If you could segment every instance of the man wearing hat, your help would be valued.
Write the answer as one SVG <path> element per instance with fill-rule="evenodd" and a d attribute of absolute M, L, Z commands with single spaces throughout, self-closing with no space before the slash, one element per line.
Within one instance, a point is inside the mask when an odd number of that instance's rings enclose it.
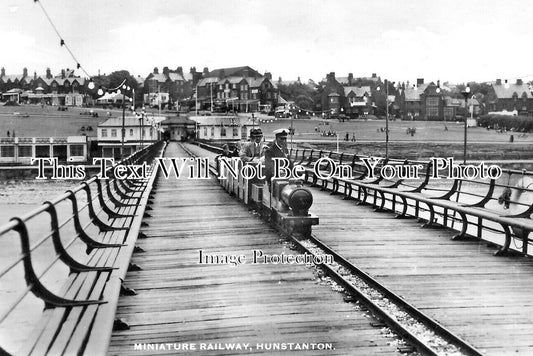
<path fill-rule="evenodd" d="M 283 128 L 273 131 L 275 135 L 275 139 L 269 147 L 265 152 L 265 173 L 266 181 L 270 186 L 270 181 L 274 174 L 274 163 L 273 158 L 284 158 L 289 159 L 287 146 L 287 138 L 289 133 L 288 129 Z M 289 168 L 292 169 L 293 165 L 289 160 Z"/>
<path fill-rule="evenodd" d="M 250 135 L 251 141 L 243 145 L 239 154 L 241 160 L 245 163 L 253 161 L 258 161 L 261 155 L 262 147 L 261 143 L 263 136 L 261 129 L 251 129 Z"/>

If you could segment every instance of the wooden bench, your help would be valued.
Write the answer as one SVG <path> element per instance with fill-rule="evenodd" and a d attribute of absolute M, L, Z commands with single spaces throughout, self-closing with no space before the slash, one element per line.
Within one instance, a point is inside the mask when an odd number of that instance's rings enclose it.
<path fill-rule="evenodd" d="M 44 203 L 42 207 L 21 218 L 13 218 L 10 223 L 0 229 L 0 236 L 9 231 L 15 231 L 20 235 L 23 256 L 16 262 L 24 265 L 27 288 L 10 308 L 0 318 L 0 323 L 6 319 L 25 295 L 30 291 L 44 301 L 45 309 L 39 321 L 15 355 L 76 355 L 80 354 L 95 355 L 105 355 L 114 325 L 125 327 L 114 318 L 120 292 L 133 292 L 123 287 L 122 282 L 130 266 L 130 261 L 156 176 L 154 170 L 148 179 L 130 181 L 117 179 L 110 174 L 110 179 L 102 181 L 95 177 L 51 201 Z M 27 227 L 36 216 L 48 215 L 50 223 L 50 231 L 38 244 L 51 238 L 57 255 L 40 275 L 36 274 L 32 262 L 32 255 L 38 246 L 31 246 Z M 46 273 L 58 262 L 67 266 L 70 272 L 59 293 L 52 293 L 41 281 Z M 145 160 L 160 152 L 162 145 L 158 144 L 129 158 L 123 163 L 130 164 L 140 159 Z M 71 214 L 62 221 L 57 207 L 67 203 L 71 204 Z M 81 262 L 71 256 L 83 245 L 87 255 L 85 261 Z M 74 231 L 74 236 L 67 233 L 69 228 Z M 80 203 L 84 198 L 87 203 Z"/>
<path fill-rule="evenodd" d="M 439 225 L 453 227 L 456 222 L 463 225 L 454 239 L 467 238 L 467 228 L 473 224 L 476 228 L 476 238 L 482 239 L 485 230 L 504 234 L 505 239 L 497 255 L 508 253 L 512 242 L 518 239 L 522 244 L 521 253 L 528 254 L 528 244 L 532 241 L 528 236 L 533 229 L 533 222 L 530 217 L 533 212 L 533 200 L 525 204 L 516 199 L 511 198 L 507 203 L 521 208 L 518 212 L 510 214 L 502 213 L 501 209 L 495 208 L 499 196 L 507 189 L 518 189 L 508 182 L 533 176 L 530 172 L 506 170 L 498 182 L 494 180 L 479 180 L 457 179 L 450 180 L 447 188 L 432 186 L 436 183 L 430 179 L 430 171 L 431 167 L 429 162 L 383 160 L 378 167 L 384 164 L 422 164 L 420 179 L 387 179 L 378 176 L 373 180 L 364 179 L 367 173 L 361 174 L 361 164 L 354 161 L 352 156 L 353 179 L 335 178 L 322 179 L 314 173 L 310 164 L 304 164 L 306 171 L 306 181 L 316 185 L 319 180 L 322 188 L 332 190 L 332 194 L 342 193 L 347 198 L 354 198 L 363 203 L 370 204 L 377 210 L 385 210 L 387 202 L 390 206 L 386 208 L 396 212 L 401 205 L 398 217 L 404 217 L 411 215 L 421 219 L 422 212 L 427 212 L 425 227 Z M 321 157 L 330 157 L 340 163 L 349 156 L 336 153 L 321 152 L 313 157 L 308 157 L 306 162 L 315 162 Z M 486 225 L 485 220 L 499 225 L 499 229 Z M 472 192 L 467 186 L 474 186 L 482 192 Z M 533 188 L 522 188 L 521 191 L 533 192 Z M 298 160 L 298 152 L 294 151 L 294 160 Z M 412 208 L 413 213 L 408 214 L 408 208 Z M 441 218 L 441 222 L 437 225 L 437 217 Z M 357 197 L 353 196 L 355 190 Z"/>

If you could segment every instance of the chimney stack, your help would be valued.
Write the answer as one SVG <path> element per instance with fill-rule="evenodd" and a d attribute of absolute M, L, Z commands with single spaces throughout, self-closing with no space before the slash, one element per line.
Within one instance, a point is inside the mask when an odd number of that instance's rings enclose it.
<path fill-rule="evenodd" d="M 516 84 L 519 85 L 523 85 L 523 83 L 522 79 L 517 79 Z"/>
<path fill-rule="evenodd" d="M 159 72 L 158 67 L 154 67 L 153 73 L 155 74 L 159 74 Z"/>
<path fill-rule="evenodd" d="M 424 78 L 417 78 L 417 86 L 420 85 L 424 84 Z"/>
<path fill-rule="evenodd" d="M 5 75 L 5 69 L 3 66 L 0 71 L 0 78 L 4 77 Z"/>
<path fill-rule="evenodd" d="M 496 79 L 496 85 L 501 85 L 501 79 Z"/>

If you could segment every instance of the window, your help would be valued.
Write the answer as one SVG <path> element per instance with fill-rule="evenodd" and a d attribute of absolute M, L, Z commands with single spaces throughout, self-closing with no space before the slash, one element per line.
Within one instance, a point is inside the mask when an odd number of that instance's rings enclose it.
<path fill-rule="evenodd" d="M 150 128 L 149 134 L 151 139 L 153 136 L 153 128 Z"/>
<path fill-rule="evenodd" d="M 239 136 L 239 132 L 238 127 L 233 127 L 233 137 L 237 137 Z"/>
<path fill-rule="evenodd" d="M 207 137 L 207 128 L 205 125 L 203 132 L 204 130 L 204 137 Z"/>
<path fill-rule="evenodd" d="M 211 137 L 214 137 L 214 132 L 215 130 L 213 125 L 211 128 Z"/>
<path fill-rule="evenodd" d="M 70 155 L 73 156 L 83 156 L 84 154 L 84 146 L 82 145 L 70 145 Z"/>
<path fill-rule="evenodd" d="M 133 136 L 133 129 L 130 129 L 129 131 L 129 135 L 130 137 Z"/>
<path fill-rule="evenodd" d="M 226 129 L 223 125 L 221 128 L 221 136 L 224 137 L 226 136 Z"/>
<path fill-rule="evenodd" d="M 117 129 L 111 129 L 111 137 L 117 137 Z"/>
<path fill-rule="evenodd" d="M 101 136 L 103 137 L 107 137 L 107 129 L 102 129 L 101 132 Z"/>
<path fill-rule="evenodd" d="M 14 146 L 0 146 L 0 157 L 14 157 Z"/>
<path fill-rule="evenodd" d="M 426 110 L 426 117 L 438 117 L 439 114 L 438 109 L 437 107 L 427 107 Z"/>
<path fill-rule="evenodd" d="M 428 97 L 426 100 L 426 105 L 429 106 L 439 106 L 439 98 L 435 97 Z"/>
<path fill-rule="evenodd" d="M 18 151 L 18 156 L 21 157 L 31 157 L 33 156 L 32 151 L 32 147 L 30 146 L 19 146 Z"/>

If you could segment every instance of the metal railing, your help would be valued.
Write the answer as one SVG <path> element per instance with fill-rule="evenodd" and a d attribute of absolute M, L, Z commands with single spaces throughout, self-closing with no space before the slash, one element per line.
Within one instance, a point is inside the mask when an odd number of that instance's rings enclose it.
<path fill-rule="evenodd" d="M 502 246 L 498 253 L 505 252 L 514 244 L 514 250 L 519 250 L 524 254 L 528 254 L 528 246 L 532 241 L 527 237 L 533 228 L 533 222 L 530 217 L 533 213 L 533 172 L 523 170 L 501 169 L 502 175 L 497 179 L 470 179 L 464 178 L 442 179 L 433 179 L 431 173 L 433 167 L 429 161 L 394 160 L 383 160 L 375 167 L 377 173 L 383 165 L 420 165 L 418 178 L 398 178 L 382 177 L 378 172 L 374 179 L 369 179 L 368 169 L 362 161 L 371 157 L 323 150 L 297 149 L 290 153 L 293 161 L 306 167 L 306 180 L 312 184 L 331 191 L 335 194 L 343 194 L 347 199 L 352 198 L 364 204 L 370 204 L 377 210 L 388 210 L 398 213 L 399 217 L 410 216 L 426 221 L 425 226 L 439 225 L 458 230 L 459 234 L 454 238 L 464 238 L 468 236 L 486 240 Z M 314 174 L 313 169 L 318 160 L 327 156 L 336 163 L 349 166 L 352 174 L 351 179 L 335 177 L 324 179 Z M 323 163 L 322 169 L 327 172 L 329 163 Z"/>
<path fill-rule="evenodd" d="M 6 224 L 0 227 L 0 240 L 4 246 L 14 243 L 10 239 L 18 237 L 20 241 L 20 254 L 15 255 L 7 261 L 2 261 L 0 268 L 0 283 L 11 288 L 14 279 L 9 275 L 22 267 L 25 281 L 25 289 L 16 291 L 16 296 L 11 296 L 9 302 L 3 305 L 0 311 L 0 324 L 6 321 L 27 295 L 32 294 L 44 301 L 45 309 L 59 307 L 71 307 L 106 303 L 106 300 L 66 298 L 44 284 L 43 280 L 55 280 L 54 272 L 59 268 L 67 267 L 69 274 L 93 271 L 110 271 L 118 268 L 108 261 L 91 261 L 90 254 L 94 249 L 104 249 L 123 246 L 129 229 L 129 224 L 139 209 L 140 198 L 149 180 L 119 179 L 113 175 L 113 169 L 118 165 L 134 165 L 141 162 L 152 163 L 154 158 L 163 147 L 163 142 L 159 142 L 134 153 L 126 159 L 107 169 L 109 179 L 102 179 L 97 176 L 93 177 L 53 199 L 45 202 L 38 208 L 21 217 L 14 217 Z M 41 258 L 35 257 L 44 247 L 53 248 L 53 253 Z M 110 238 L 108 232 L 121 232 L 120 237 L 114 241 Z"/>

